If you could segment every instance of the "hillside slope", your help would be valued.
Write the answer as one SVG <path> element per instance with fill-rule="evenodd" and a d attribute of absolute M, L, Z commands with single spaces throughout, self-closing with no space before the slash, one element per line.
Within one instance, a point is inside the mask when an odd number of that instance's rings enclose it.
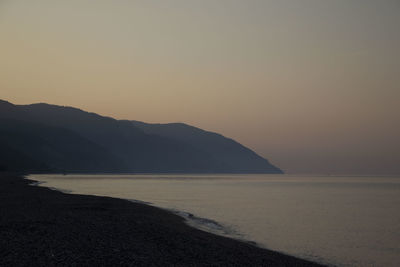
<path fill-rule="evenodd" d="M 154 125 L 133 121 L 119 120 L 84 111 L 76 108 L 52 105 L 42 103 L 29 105 L 14 105 L 8 102 L 0 100 L 0 146 L 5 147 L 0 155 L 0 167 L 17 168 L 16 159 L 26 163 L 25 169 L 47 169 L 59 172 L 132 172 L 155 173 L 281 173 L 281 171 L 266 160 L 247 148 L 228 138 L 190 126 L 181 124 Z"/>
<path fill-rule="evenodd" d="M 192 146 L 202 150 L 212 155 L 216 161 L 217 160 L 226 166 L 231 172 L 246 173 L 258 173 L 260 172 L 277 173 L 283 172 L 278 168 L 274 166 L 267 160 L 258 155 L 253 151 L 245 147 L 239 143 L 229 138 L 227 138 L 217 133 L 206 131 L 186 124 L 180 123 L 156 124 L 152 124 L 136 121 L 132 121 L 133 124 L 144 131 L 145 133 L 158 135 L 181 141 Z"/>

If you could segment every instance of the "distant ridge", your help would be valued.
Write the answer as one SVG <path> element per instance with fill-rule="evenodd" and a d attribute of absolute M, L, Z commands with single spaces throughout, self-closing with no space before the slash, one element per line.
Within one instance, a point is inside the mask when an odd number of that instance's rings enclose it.
<path fill-rule="evenodd" d="M 233 140 L 216 133 L 208 132 L 195 127 L 180 123 L 162 124 L 149 124 L 137 121 L 119 120 L 84 111 L 76 108 L 45 104 L 15 105 L 6 101 L 0 100 L 0 170 L 24 170 L 32 172 L 94 172 L 179 173 L 282 173 L 282 171 L 254 152 Z"/>
<path fill-rule="evenodd" d="M 189 145 L 202 150 L 212 155 L 214 159 L 220 162 L 229 168 L 233 172 L 244 173 L 265 172 L 278 173 L 281 171 L 271 164 L 265 159 L 258 155 L 253 151 L 233 140 L 225 137 L 220 134 L 203 130 L 183 123 L 152 124 L 136 121 L 132 121 L 134 125 L 143 130 L 145 133 L 158 135 L 181 141 Z"/>

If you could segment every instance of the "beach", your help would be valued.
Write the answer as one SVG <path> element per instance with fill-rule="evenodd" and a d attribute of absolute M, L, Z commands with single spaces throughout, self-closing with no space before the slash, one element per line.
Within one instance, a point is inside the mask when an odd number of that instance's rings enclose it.
<path fill-rule="evenodd" d="M 188 226 L 182 218 L 165 210 L 142 204 L 116 198 L 67 194 L 46 188 L 29 185 L 35 182 L 27 179 L 21 175 L 2 173 L 0 179 L 0 266 L 90 266 L 94 265 L 101 266 L 222 266 L 321 266 L 314 263 L 277 252 L 257 247 L 252 244 L 212 234 Z"/>

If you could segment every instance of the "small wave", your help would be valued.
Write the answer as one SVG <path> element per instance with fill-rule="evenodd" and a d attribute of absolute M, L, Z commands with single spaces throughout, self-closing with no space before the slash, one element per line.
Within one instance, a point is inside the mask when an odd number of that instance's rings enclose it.
<path fill-rule="evenodd" d="M 139 200 L 135 199 L 127 199 L 131 202 L 134 202 L 135 203 L 149 205 L 153 205 L 153 203 Z"/>
<path fill-rule="evenodd" d="M 75 192 L 71 190 L 61 189 L 54 187 L 45 187 L 51 190 L 57 191 L 68 194 L 72 194 Z"/>
<path fill-rule="evenodd" d="M 29 183 L 29 185 L 34 186 L 40 186 L 40 185 L 45 183 L 46 182 L 35 181 L 31 181 L 33 182 Z"/>
<path fill-rule="evenodd" d="M 199 226 L 208 228 L 215 231 L 220 231 L 226 234 L 228 234 L 228 229 L 219 223 L 213 220 L 196 216 L 190 213 L 182 211 L 179 211 L 173 210 L 174 213 L 186 219 L 189 223 L 193 223 Z"/>
<path fill-rule="evenodd" d="M 183 211 L 171 209 L 167 209 L 170 211 L 179 216 L 184 218 L 187 224 L 192 227 L 198 229 L 218 235 L 227 237 L 232 238 L 251 245 L 259 247 L 265 247 L 254 241 L 248 239 L 240 233 L 231 227 L 222 224 L 216 221 L 209 219 L 195 216 L 191 213 Z"/>
<path fill-rule="evenodd" d="M 256 245 L 256 243 L 252 241 L 245 240 L 245 239 L 240 233 L 236 231 L 232 228 L 226 225 L 220 223 L 211 219 L 196 216 L 188 212 L 170 209 L 170 211 L 179 216 L 184 218 L 187 224 L 195 228 L 208 232 L 215 234 L 232 238 L 240 240 L 244 242 L 247 242 L 251 244 Z"/>

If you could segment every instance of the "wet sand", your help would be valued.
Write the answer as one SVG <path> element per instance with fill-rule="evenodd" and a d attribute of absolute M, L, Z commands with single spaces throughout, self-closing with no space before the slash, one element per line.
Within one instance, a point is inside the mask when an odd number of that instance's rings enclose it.
<path fill-rule="evenodd" d="M 0 266 L 322 266 L 315 263 L 254 246 L 252 244 L 208 233 L 188 226 L 181 217 L 162 209 L 121 199 L 106 197 L 66 194 L 46 188 L 28 185 L 34 181 L 24 180 L 22 175 L 0 173 Z"/>

